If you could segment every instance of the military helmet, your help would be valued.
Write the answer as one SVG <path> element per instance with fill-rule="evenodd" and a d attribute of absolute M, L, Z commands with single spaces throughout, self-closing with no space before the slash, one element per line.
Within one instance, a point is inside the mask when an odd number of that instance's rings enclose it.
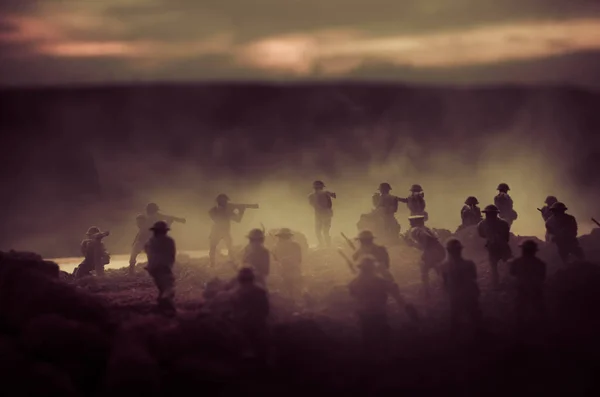
<path fill-rule="evenodd" d="M 325 187 L 325 186 L 324 182 L 320 180 L 317 180 L 313 182 L 313 187 L 316 188 L 321 188 Z"/>
<path fill-rule="evenodd" d="M 550 210 L 555 211 L 564 211 L 568 210 L 568 209 L 564 203 L 560 202 L 555 202 L 550 208 Z"/>
<path fill-rule="evenodd" d="M 521 249 L 525 251 L 538 251 L 538 244 L 533 240 L 528 239 L 528 240 L 523 241 L 520 245 Z"/>
<path fill-rule="evenodd" d="M 288 228 L 283 228 L 274 236 L 279 237 L 289 237 L 293 236 L 293 235 L 292 231 Z"/>
<path fill-rule="evenodd" d="M 159 211 L 159 206 L 155 203 L 148 203 L 146 207 L 146 212 L 151 213 L 155 213 Z"/>
<path fill-rule="evenodd" d="M 251 282 L 255 280 L 255 275 L 253 269 L 248 267 L 243 267 L 238 273 L 238 277 L 237 277 L 240 282 Z"/>
<path fill-rule="evenodd" d="M 452 238 L 446 242 L 446 249 L 449 251 L 454 250 L 458 250 L 463 248 L 463 246 L 461 242 L 457 239 Z"/>
<path fill-rule="evenodd" d="M 159 221 L 155 223 L 154 224 L 149 230 L 156 231 L 161 231 L 165 232 L 170 230 L 170 229 L 167 223 L 163 221 Z"/>
<path fill-rule="evenodd" d="M 392 189 L 390 184 L 388 183 L 381 183 L 379 186 L 378 190 L 381 191 L 391 191 Z"/>
<path fill-rule="evenodd" d="M 497 188 L 496 190 L 501 191 L 508 191 L 510 190 L 509 186 L 505 183 L 500 183 Z"/>
<path fill-rule="evenodd" d="M 375 270 L 377 261 L 375 257 L 371 255 L 364 255 L 359 258 L 358 261 L 357 267 L 362 270 L 371 271 Z"/>
<path fill-rule="evenodd" d="M 86 235 L 89 236 L 95 235 L 100 233 L 100 229 L 98 227 L 92 226 L 87 230 Z"/>
<path fill-rule="evenodd" d="M 558 201 L 557 197 L 553 196 L 547 196 L 544 202 L 544 203 L 548 205 L 552 205 Z"/>
<path fill-rule="evenodd" d="M 422 192 L 423 190 L 421 186 L 422 185 L 417 184 L 413 184 L 410 189 L 411 192 Z"/>
<path fill-rule="evenodd" d="M 226 194 L 220 193 L 216 198 L 216 202 L 226 202 L 230 201 L 230 199 Z"/>
<path fill-rule="evenodd" d="M 465 200 L 465 204 L 468 205 L 478 205 L 479 203 L 478 199 L 477 198 L 473 196 L 470 196 Z"/>
<path fill-rule="evenodd" d="M 262 229 L 252 229 L 247 236 L 248 239 L 253 240 L 261 240 L 265 239 L 265 235 Z"/>
<path fill-rule="evenodd" d="M 365 231 L 361 231 L 356 238 L 356 240 L 362 240 L 360 241 L 368 240 L 372 240 L 376 237 L 374 235 L 371 231 L 367 230 L 363 230 Z"/>
<path fill-rule="evenodd" d="M 487 206 L 481 211 L 484 213 L 498 213 L 500 212 L 496 206 L 492 204 Z"/>

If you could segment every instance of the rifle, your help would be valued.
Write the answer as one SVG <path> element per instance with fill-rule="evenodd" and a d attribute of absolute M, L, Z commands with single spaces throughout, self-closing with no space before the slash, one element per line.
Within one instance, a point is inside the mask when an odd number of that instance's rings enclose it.
<path fill-rule="evenodd" d="M 592 218 L 591 219 L 599 228 L 600 226 L 600 224 L 596 219 Z"/>
<path fill-rule="evenodd" d="M 543 212 L 542 209 L 538 208 L 536 208 L 539 212 Z"/>
<path fill-rule="evenodd" d="M 344 253 L 341 249 L 338 249 L 338 252 L 346 262 L 348 266 L 353 274 L 356 274 L 356 270 L 353 263 Z"/>
<path fill-rule="evenodd" d="M 352 250 L 356 251 L 356 248 L 352 241 L 342 232 L 341 235 L 345 240 L 349 246 Z"/>
<path fill-rule="evenodd" d="M 230 206 L 235 209 L 239 210 L 254 209 L 259 209 L 259 204 L 231 204 L 231 203 L 227 205 Z"/>

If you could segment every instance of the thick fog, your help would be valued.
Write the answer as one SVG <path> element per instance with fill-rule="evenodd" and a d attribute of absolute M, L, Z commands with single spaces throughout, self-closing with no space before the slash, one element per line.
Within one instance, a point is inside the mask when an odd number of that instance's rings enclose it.
<path fill-rule="evenodd" d="M 408 196 L 411 184 L 423 185 L 431 227 L 455 230 L 460 221 L 460 210 L 466 197 L 476 195 L 483 207 L 492 203 L 499 182 L 509 183 L 519 217 L 512 227 L 515 234 L 542 237 L 545 229 L 538 210 L 547 195 L 556 195 L 580 221 L 580 234 L 591 230 L 598 189 L 600 178 L 594 173 L 598 166 L 599 138 L 591 134 L 600 124 L 592 109 L 599 104 L 600 95 L 567 89 L 509 88 L 470 90 L 339 85 L 319 87 L 275 87 L 229 86 L 99 89 L 29 92 L 5 91 L 1 96 L 1 104 L 12 112 L 2 125 L 7 153 L 3 170 L 5 231 L 1 247 L 33 250 L 48 256 L 78 256 L 78 244 L 88 227 L 94 225 L 113 232 L 105 241 L 112 252 L 127 253 L 135 235 L 135 217 L 150 202 L 158 203 L 163 213 L 187 218 L 187 224 L 174 224 L 172 233 L 181 249 L 205 249 L 211 224 L 207 213 L 219 193 L 227 193 L 234 203 L 260 204 L 260 210 L 248 209 L 242 222 L 233 228 L 234 241 L 239 244 L 250 229 L 263 226 L 270 228 L 289 227 L 306 233 L 313 243 L 313 215 L 307 200 L 313 180 L 321 180 L 336 194 L 332 235 L 354 235 L 360 214 L 371 211 L 371 196 L 381 182 L 389 182 L 397 196 Z M 401 205 L 397 217 L 406 231 L 408 211 Z"/>

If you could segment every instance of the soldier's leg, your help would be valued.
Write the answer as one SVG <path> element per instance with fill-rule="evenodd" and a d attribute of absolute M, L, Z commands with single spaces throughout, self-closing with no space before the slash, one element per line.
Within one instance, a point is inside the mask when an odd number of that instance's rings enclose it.
<path fill-rule="evenodd" d="M 499 280 L 498 265 L 499 259 L 497 254 L 493 252 L 489 252 L 489 261 L 491 270 L 492 284 L 493 287 L 496 288 L 499 286 Z"/>
<path fill-rule="evenodd" d="M 331 245 L 331 240 L 330 231 L 332 223 L 332 217 L 324 217 L 322 221 L 322 230 L 323 236 L 325 243 L 328 247 Z"/>
<path fill-rule="evenodd" d="M 156 285 L 159 291 L 159 294 L 157 300 L 159 306 L 163 308 L 167 308 L 169 309 L 174 307 L 175 287 L 174 283 L 175 283 L 174 277 L 171 269 L 161 269 L 160 271 L 156 272 L 153 276 Z"/>
<path fill-rule="evenodd" d="M 219 243 L 221 239 L 217 234 L 214 233 L 210 235 L 209 242 L 209 262 L 211 267 L 214 267 L 216 263 L 216 259 L 217 249 Z"/>
<path fill-rule="evenodd" d="M 315 234 L 317 238 L 319 246 L 323 246 L 323 241 L 322 230 L 323 228 L 322 223 L 322 219 L 319 215 L 315 215 Z"/>
<path fill-rule="evenodd" d="M 230 233 L 228 233 L 223 239 L 227 249 L 228 253 L 228 258 L 231 260 L 233 256 L 233 240 Z"/>

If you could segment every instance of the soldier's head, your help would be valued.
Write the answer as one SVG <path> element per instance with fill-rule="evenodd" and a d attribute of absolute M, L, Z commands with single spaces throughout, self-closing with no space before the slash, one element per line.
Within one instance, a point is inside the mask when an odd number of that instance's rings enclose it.
<path fill-rule="evenodd" d="M 360 257 L 357 262 L 357 266 L 361 273 L 362 274 L 374 274 L 376 269 L 376 258 L 370 255 L 367 255 Z"/>
<path fill-rule="evenodd" d="M 465 201 L 465 204 L 470 206 L 474 205 L 478 205 L 479 203 L 478 199 L 477 198 L 473 196 L 469 196 Z"/>
<path fill-rule="evenodd" d="M 97 227 L 95 226 L 93 226 L 89 228 L 86 233 L 86 236 L 91 237 L 101 233 L 100 229 Z"/>
<path fill-rule="evenodd" d="M 557 197 L 553 196 L 547 196 L 544 202 L 544 203 L 550 207 L 558 201 Z"/>
<path fill-rule="evenodd" d="M 380 193 L 384 194 L 388 194 L 392 189 L 390 184 L 385 182 L 380 184 L 378 189 Z"/>
<path fill-rule="evenodd" d="M 138 214 L 136 217 L 136 224 L 138 228 L 142 228 L 146 226 L 147 218 L 146 216 L 142 214 Z"/>
<path fill-rule="evenodd" d="M 159 212 L 159 206 L 155 203 L 148 203 L 146 207 L 146 213 L 149 215 L 153 215 Z"/>
<path fill-rule="evenodd" d="M 498 208 L 494 205 L 487 205 L 482 212 L 486 215 L 486 218 L 496 218 L 499 216 L 499 212 Z"/>
<path fill-rule="evenodd" d="M 154 224 L 150 229 L 156 235 L 166 235 L 167 233 L 170 229 L 165 221 L 159 221 L 155 223 Z"/>
<path fill-rule="evenodd" d="M 230 198 L 225 194 L 220 194 L 216 197 L 216 201 L 217 205 L 222 207 L 227 205 L 227 204 L 230 200 Z"/>
<path fill-rule="evenodd" d="M 561 214 L 565 213 L 568 209 L 564 203 L 560 202 L 556 202 L 550 207 L 550 211 L 555 214 Z"/>
<path fill-rule="evenodd" d="M 411 226 L 412 227 L 424 226 L 425 222 L 425 216 L 423 215 L 413 215 L 415 216 L 411 216 L 408 218 Z"/>
<path fill-rule="evenodd" d="M 373 244 L 375 237 L 372 232 L 368 230 L 365 230 L 360 232 L 356 238 L 361 244 L 362 245 L 368 245 Z"/>
<path fill-rule="evenodd" d="M 288 228 L 282 228 L 275 236 L 282 240 L 288 240 L 292 238 L 293 236 L 293 235 L 292 231 Z"/>
<path fill-rule="evenodd" d="M 239 270 L 237 278 L 240 284 L 250 284 L 254 283 L 255 279 L 255 275 L 253 269 L 246 267 L 243 268 Z"/>
<path fill-rule="evenodd" d="M 506 193 L 510 190 L 509 186 L 505 183 L 500 183 L 497 188 L 498 191 L 502 193 Z"/>
<path fill-rule="evenodd" d="M 411 194 L 415 196 L 423 196 L 424 194 L 424 192 L 422 186 L 418 184 L 413 184 L 410 189 Z"/>
<path fill-rule="evenodd" d="M 322 190 L 325 188 L 325 185 L 323 181 L 318 180 L 313 182 L 313 189 L 317 191 Z"/>
<path fill-rule="evenodd" d="M 538 250 L 538 245 L 535 241 L 531 240 L 526 240 L 520 244 L 520 247 L 524 256 L 532 256 L 536 254 Z"/>
<path fill-rule="evenodd" d="M 247 237 L 250 243 L 256 243 L 260 244 L 264 243 L 265 239 L 265 235 L 263 231 L 260 229 L 252 229 L 249 233 Z"/>
<path fill-rule="evenodd" d="M 461 242 L 457 239 L 451 238 L 453 239 L 448 240 L 446 244 L 446 249 L 450 256 L 460 256 L 462 252 L 463 248 L 463 246 Z"/>

